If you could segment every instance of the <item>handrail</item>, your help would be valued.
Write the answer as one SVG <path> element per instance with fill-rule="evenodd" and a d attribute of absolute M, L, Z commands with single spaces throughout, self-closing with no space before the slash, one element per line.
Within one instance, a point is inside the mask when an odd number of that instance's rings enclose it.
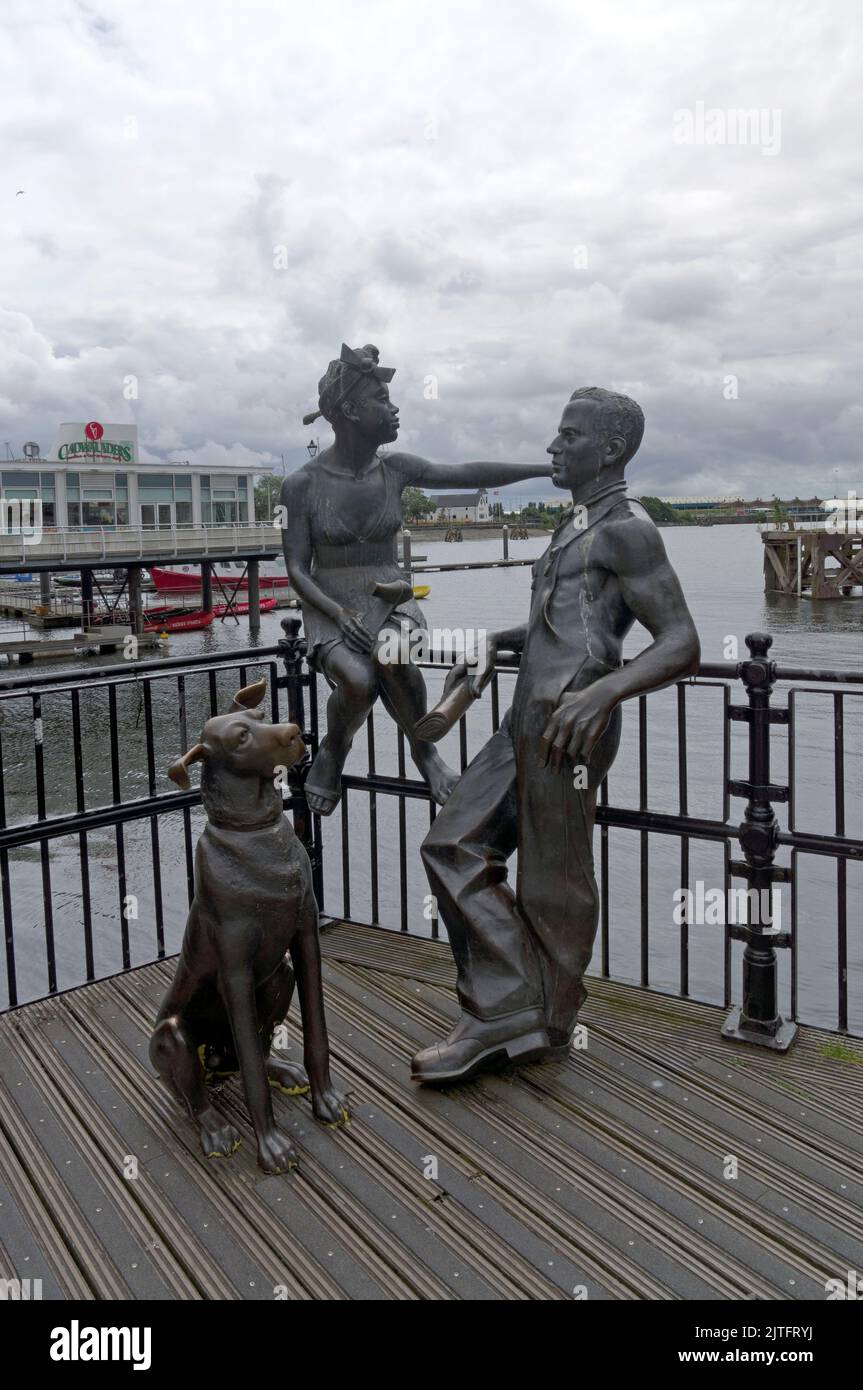
<path fill-rule="evenodd" d="M 95 671 L 90 667 L 67 668 L 61 673 L 53 672 L 33 677 L 19 677 L 0 681 L 0 697 L 32 693 L 48 688 L 79 688 L 83 685 L 98 685 L 110 682 L 138 680 L 150 674 L 180 670 L 191 673 L 205 670 L 212 666 L 251 664 L 257 659 L 280 655 L 282 649 L 279 644 L 200 655 L 195 657 L 182 656 L 130 661 L 100 667 Z"/>
<path fill-rule="evenodd" d="M 783 1050 L 792 1040 L 797 1017 L 798 855 L 814 855 L 835 861 L 837 878 L 837 1018 L 840 1032 L 849 1029 L 848 920 L 847 862 L 863 862 L 863 841 L 846 830 L 845 728 L 848 700 L 860 698 L 863 673 L 778 666 L 769 658 L 770 637 L 753 633 L 746 639 L 750 654 L 744 662 L 702 663 L 696 675 L 677 683 L 679 811 L 652 810 L 647 795 L 647 695 L 637 699 L 640 797 L 636 806 L 610 804 L 606 782 L 600 790 L 596 815 L 602 912 L 599 945 L 603 974 L 610 974 L 608 838 L 611 829 L 639 833 L 641 877 L 641 983 L 650 987 L 648 896 L 650 835 L 675 836 L 681 844 L 680 883 L 690 888 L 689 843 L 703 841 L 723 846 L 726 892 L 733 878 L 743 879 L 762 903 L 769 897 L 772 908 L 759 920 L 730 918 L 725 926 L 724 989 L 727 1008 L 732 1000 L 732 941 L 744 942 L 742 1006 L 728 1014 L 724 1036 Z M 14 923 L 7 855 L 25 844 L 41 845 L 50 994 L 58 988 L 52 929 L 49 840 L 77 837 L 84 861 L 89 831 L 150 818 L 157 855 L 159 820 L 176 812 L 183 814 L 188 875 L 193 843 L 188 816 L 197 794 L 156 793 L 151 679 L 175 678 L 184 739 L 187 675 L 207 676 L 214 713 L 218 669 L 267 665 L 274 718 L 282 689 L 287 692 L 288 717 L 303 729 L 313 755 L 319 743 L 318 677 L 307 666 L 298 616 L 282 619 L 286 637 L 276 644 L 195 656 L 165 657 L 0 680 L 0 701 L 30 701 L 37 795 L 36 816 L 6 827 L 0 814 L 0 861 L 10 1003 L 16 998 Z M 826 834 L 821 824 L 800 827 L 796 819 L 795 696 L 808 690 L 833 702 L 834 824 Z M 722 804 L 714 819 L 690 814 L 687 802 L 687 695 L 694 688 L 707 689 L 719 681 L 724 692 L 721 715 L 724 749 L 721 776 Z M 430 801 L 429 787 L 420 779 L 376 771 L 370 726 L 368 773 L 343 775 L 341 852 L 345 918 L 349 918 L 350 836 L 349 799 L 368 794 L 371 808 L 372 924 L 377 923 L 377 797 Z M 46 814 L 43 721 L 50 707 L 43 698 L 48 692 L 70 696 L 78 810 Z M 79 697 L 100 687 L 107 688 L 114 795 L 110 804 L 86 808 L 82 781 Z M 118 687 L 141 687 L 149 771 L 148 796 L 121 795 L 118 768 Z M 303 792 L 303 770 L 298 766 L 291 776 L 290 800 L 297 834 L 309 852 L 318 901 L 323 908 L 325 843 L 320 818 L 311 814 Z M 735 723 L 747 724 L 749 766 L 745 781 L 732 776 L 731 731 Z M 788 785 L 775 785 L 770 767 L 774 725 L 787 731 Z M 409 849 L 402 810 L 397 847 L 401 891 L 402 930 L 410 930 L 405 913 Z M 791 929 L 782 931 L 772 918 L 773 884 L 790 884 Z M 785 1019 L 778 1012 L 778 952 L 790 953 L 790 1012 Z M 680 994 L 689 996 L 689 919 L 683 918 L 680 928 Z M 491 687 L 491 726 L 499 726 L 498 678 L 517 674 L 518 661 L 498 664 Z M 88 980 L 95 978 L 88 906 L 84 909 Z M 786 702 L 770 700 L 776 683 L 792 682 Z M 433 655 L 420 666 L 447 670 L 452 661 Z M 120 921 L 124 966 L 128 966 L 128 923 Z M 788 805 L 787 830 L 777 820 L 775 802 Z M 790 866 L 775 863 L 779 849 L 790 851 Z M 466 725 L 462 722 L 462 766 L 467 762 Z M 164 948 L 159 905 L 156 922 L 161 954 Z M 741 818 L 732 811 L 735 797 L 746 805 Z M 740 681 L 745 699 L 732 697 Z M 855 689 L 827 689 L 838 684 Z"/>
<path fill-rule="evenodd" d="M 196 668 L 233 659 L 237 656 L 274 655 L 281 651 L 278 646 L 240 649 L 226 653 L 212 653 L 193 658 L 187 656 L 131 661 L 99 668 L 98 678 L 109 677 L 124 673 L 137 673 L 144 675 L 149 671 L 192 665 Z M 863 684 L 863 671 L 777 666 L 774 670 L 774 681 L 809 681 L 830 684 Z M 62 676 L 52 673 L 0 682 L 0 692 L 18 688 L 28 690 L 59 684 L 74 684 L 76 676 L 89 683 L 95 677 L 91 666 L 79 666 L 65 671 Z M 723 662 L 701 662 L 695 675 L 688 678 L 689 684 L 701 679 L 735 680 L 740 677 L 741 662 L 727 661 Z M 416 663 L 421 669 L 448 670 L 453 663 L 450 658 L 432 653 L 429 658 Z M 520 655 L 515 653 L 497 662 L 497 669 L 502 673 L 519 671 Z"/>

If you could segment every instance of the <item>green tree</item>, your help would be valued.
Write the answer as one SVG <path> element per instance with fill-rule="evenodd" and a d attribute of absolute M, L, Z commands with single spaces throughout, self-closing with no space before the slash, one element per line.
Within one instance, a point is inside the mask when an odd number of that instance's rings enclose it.
<path fill-rule="evenodd" d="M 652 496 L 641 496 L 638 500 L 655 523 L 686 524 L 691 525 L 697 523 L 697 517 L 692 512 L 675 509 L 667 502 L 660 498 Z"/>
<path fill-rule="evenodd" d="M 791 519 L 787 510 L 782 502 L 775 494 L 773 498 L 772 517 L 773 521 L 777 529 L 791 529 Z"/>
<path fill-rule="evenodd" d="M 279 501 L 280 490 L 283 480 L 281 476 L 267 475 L 259 480 L 254 489 L 255 509 L 255 520 L 272 524 L 275 508 Z"/>
<path fill-rule="evenodd" d="M 677 521 L 677 516 L 673 508 L 666 502 L 656 496 L 641 496 L 638 500 L 655 523 Z"/>
<path fill-rule="evenodd" d="M 405 520 L 412 521 L 420 520 L 424 517 L 434 513 L 437 509 L 436 503 L 416 487 L 408 487 L 403 490 L 401 502 L 403 515 Z"/>

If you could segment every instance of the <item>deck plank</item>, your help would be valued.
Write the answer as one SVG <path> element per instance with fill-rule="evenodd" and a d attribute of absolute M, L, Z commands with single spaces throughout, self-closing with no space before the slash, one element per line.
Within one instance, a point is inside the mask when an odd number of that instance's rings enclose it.
<path fill-rule="evenodd" d="M 446 944 L 335 922 L 323 933 L 325 987 L 335 1075 L 352 1093 L 354 1119 L 344 1131 L 319 1127 L 305 1100 L 276 1096 L 277 1118 L 301 1151 L 301 1169 L 288 1177 L 266 1177 L 255 1166 L 253 1138 L 238 1082 L 226 1082 L 216 1100 L 242 1132 L 244 1145 L 230 1160 L 203 1161 L 191 1126 L 153 1073 L 147 1057 L 148 1032 L 174 964 L 165 961 L 0 1015 L 0 1277 L 42 1278 L 44 1298 L 476 1300 L 823 1298 L 825 1280 L 863 1266 L 863 1065 L 836 1055 L 835 1036 L 806 1028 L 787 1057 L 721 1042 L 718 1009 L 594 978 L 583 1014 L 588 1046 L 561 1064 L 529 1067 L 442 1092 L 414 1087 L 407 1068 L 413 1050 L 441 1036 L 457 1014 L 452 961 Z M 287 1023 L 295 1057 L 300 1024 L 294 1007 Z M 729 1155 L 739 1162 L 737 1179 L 723 1176 Z M 138 1162 L 138 1177 L 126 1175 L 130 1156 Z"/>

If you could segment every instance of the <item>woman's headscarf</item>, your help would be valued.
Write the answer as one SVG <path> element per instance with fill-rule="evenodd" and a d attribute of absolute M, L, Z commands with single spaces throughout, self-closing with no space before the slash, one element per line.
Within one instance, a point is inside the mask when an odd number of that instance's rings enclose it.
<path fill-rule="evenodd" d="M 317 411 L 303 417 L 303 425 L 309 425 L 322 416 L 332 424 L 343 401 L 348 398 L 361 383 L 367 384 L 374 380 L 388 383 L 394 375 L 396 368 L 379 367 L 379 350 L 373 345 L 369 344 L 356 351 L 342 343 L 340 357 L 330 362 L 326 373 L 319 381 L 319 407 Z"/>

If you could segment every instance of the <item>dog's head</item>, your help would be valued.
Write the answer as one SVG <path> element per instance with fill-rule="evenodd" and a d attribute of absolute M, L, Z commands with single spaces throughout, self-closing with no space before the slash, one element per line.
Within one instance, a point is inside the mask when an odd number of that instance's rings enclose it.
<path fill-rule="evenodd" d="M 267 722 L 259 706 L 266 693 L 267 681 L 261 680 L 240 690 L 235 696 L 229 713 L 209 718 L 205 725 L 199 742 L 168 768 L 168 775 L 184 791 L 191 786 L 187 768 L 193 763 L 203 761 L 208 775 L 223 771 L 230 775 L 272 781 L 281 768 L 289 769 L 304 757 L 306 750 L 300 729 L 294 723 L 272 724 Z"/>

